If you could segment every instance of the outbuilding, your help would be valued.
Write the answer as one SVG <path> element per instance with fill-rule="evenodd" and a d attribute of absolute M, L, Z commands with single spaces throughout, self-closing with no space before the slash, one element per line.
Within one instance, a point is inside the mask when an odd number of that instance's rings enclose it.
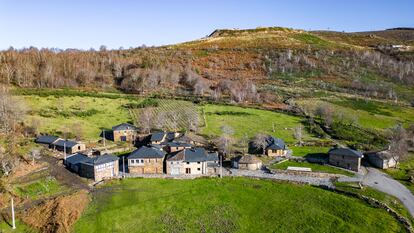
<path fill-rule="evenodd" d="M 119 175 L 119 161 L 118 163 L 119 157 L 108 154 L 106 154 L 99 156 L 93 157 L 89 157 L 81 153 L 78 153 L 71 155 L 66 158 L 65 163 L 66 167 L 71 170 L 83 177 L 93 179 L 97 182 L 106 178 L 111 178 L 115 177 Z"/>
<path fill-rule="evenodd" d="M 370 163 L 374 166 L 381 169 L 395 168 L 398 164 L 398 157 L 392 155 L 389 150 L 385 150 L 381 151 L 366 153 L 366 155 Z"/>
<path fill-rule="evenodd" d="M 232 161 L 232 165 L 234 168 L 248 170 L 260 170 L 262 167 L 262 161 L 257 157 L 253 155 L 246 155 L 242 156 L 239 156 L 233 159 Z"/>
<path fill-rule="evenodd" d="M 160 149 L 155 147 L 149 146 L 143 146 L 138 149 L 134 151 L 127 157 L 129 173 L 134 174 L 163 174 L 163 168 L 164 160 L 166 153 Z"/>
<path fill-rule="evenodd" d="M 58 140 L 52 143 L 50 147 L 55 150 L 61 151 L 66 153 L 69 154 L 74 154 L 74 153 L 86 150 L 86 148 L 85 144 L 78 142 L 67 140 L 62 139 L 58 139 Z"/>
<path fill-rule="evenodd" d="M 113 141 L 116 142 L 120 141 L 125 142 L 135 142 L 137 136 L 138 128 L 135 126 L 128 123 L 123 123 L 112 127 L 113 135 Z"/>
<path fill-rule="evenodd" d="M 329 156 L 329 164 L 339 167 L 358 172 L 360 168 L 361 164 L 361 159 L 364 157 L 362 153 L 358 151 L 348 148 L 333 148 L 328 152 Z"/>

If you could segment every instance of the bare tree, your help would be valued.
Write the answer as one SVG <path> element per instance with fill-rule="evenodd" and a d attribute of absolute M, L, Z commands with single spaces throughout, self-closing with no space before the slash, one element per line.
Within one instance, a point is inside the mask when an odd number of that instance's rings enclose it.
<path fill-rule="evenodd" d="M 0 85 L 0 132 L 9 133 L 14 132 L 16 125 L 19 121 L 22 121 L 26 112 L 26 108 L 22 102 L 18 99 L 11 96 L 7 87 Z"/>
<path fill-rule="evenodd" d="M 300 125 L 294 128 L 294 135 L 293 133 L 294 138 L 298 140 L 300 146 L 301 144 L 302 146 L 302 140 L 303 134 L 302 125 Z"/>
<path fill-rule="evenodd" d="M 396 162 L 397 163 L 397 167 L 400 161 L 404 161 L 407 157 L 408 151 L 407 134 L 405 129 L 403 128 L 401 124 L 399 124 L 391 130 L 391 138 L 390 142 L 389 151 L 392 157 Z"/>
<path fill-rule="evenodd" d="M 265 150 L 268 145 L 268 140 L 267 142 L 268 136 L 268 135 L 261 133 L 257 133 L 259 134 L 256 134 L 252 141 L 253 145 L 258 148 L 262 149 L 263 156 L 266 152 Z"/>
<path fill-rule="evenodd" d="M 143 108 L 141 112 L 138 119 L 140 128 L 143 133 L 150 133 L 151 131 L 153 114 L 152 113 L 151 108 Z"/>
<path fill-rule="evenodd" d="M 225 156 L 227 156 L 231 154 L 232 146 L 233 142 L 233 138 L 228 135 L 223 135 L 219 137 L 218 137 L 214 142 L 217 147 L 219 151 L 220 152 Z"/>
<path fill-rule="evenodd" d="M 73 123 L 71 128 L 73 133 L 76 137 L 76 140 L 80 141 L 81 140 L 84 138 L 84 133 L 82 125 L 80 122 L 77 122 Z"/>
<path fill-rule="evenodd" d="M 227 125 L 223 125 L 221 128 L 222 133 L 225 135 L 226 135 L 230 136 L 234 134 L 234 129 L 231 127 Z"/>

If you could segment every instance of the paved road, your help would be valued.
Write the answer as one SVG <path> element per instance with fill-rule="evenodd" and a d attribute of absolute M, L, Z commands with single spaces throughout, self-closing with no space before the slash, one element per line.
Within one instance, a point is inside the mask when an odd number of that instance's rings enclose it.
<path fill-rule="evenodd" d="M 363 185 L 369 186 L 383 192 L 398 198 L 408 210 L 414 217 L 414 195 L 403 185 L 397 181 L 393 179 L 386 174 L 374 168 L 367 168 L 368 172 L 364 177 L 362 181 Z"/>

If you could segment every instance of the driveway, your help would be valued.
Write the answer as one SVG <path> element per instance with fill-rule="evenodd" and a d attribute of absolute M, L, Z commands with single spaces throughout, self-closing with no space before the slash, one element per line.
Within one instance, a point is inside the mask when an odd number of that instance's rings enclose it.
<path fill-rule="evenodd" d="M 394 196 L 399 199 L 408 210 L 414 217 L 414 195 L 403 185 L 397 181 L 393 179 L 386 174 L 374 168 L 367 167 L 368 172 L 367 173 L 362 180 L 362 184 L 371 187 L 388 194 Z"/>

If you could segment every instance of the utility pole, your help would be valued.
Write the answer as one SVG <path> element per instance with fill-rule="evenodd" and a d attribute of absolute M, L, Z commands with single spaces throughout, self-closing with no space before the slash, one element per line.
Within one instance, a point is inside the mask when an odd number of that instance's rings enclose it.
<path fill-rule="evenodd" d="M 223 172 L 222 171 L 223 167 L 222 160 L 222 156 L 220 156 L 220 178 L 224 177 L 223 176 Z"/>
<path fill-rule="evenodd" d="M 13 196 L 11 199 L 11 203 L 12 217 L 12 229 L 16 229 L 15 220 L 14 204 Z"/>
<path fill-rule="evenodd" d="M 64 143 L 64 165 L 66 165 L 66 140 Z"/>
<path fill-rule="evenodd" d="M 123 161 L 122 159 L 123 163 L 123 178 L 125 178 L 125 156 L 122 157 Z"/>

